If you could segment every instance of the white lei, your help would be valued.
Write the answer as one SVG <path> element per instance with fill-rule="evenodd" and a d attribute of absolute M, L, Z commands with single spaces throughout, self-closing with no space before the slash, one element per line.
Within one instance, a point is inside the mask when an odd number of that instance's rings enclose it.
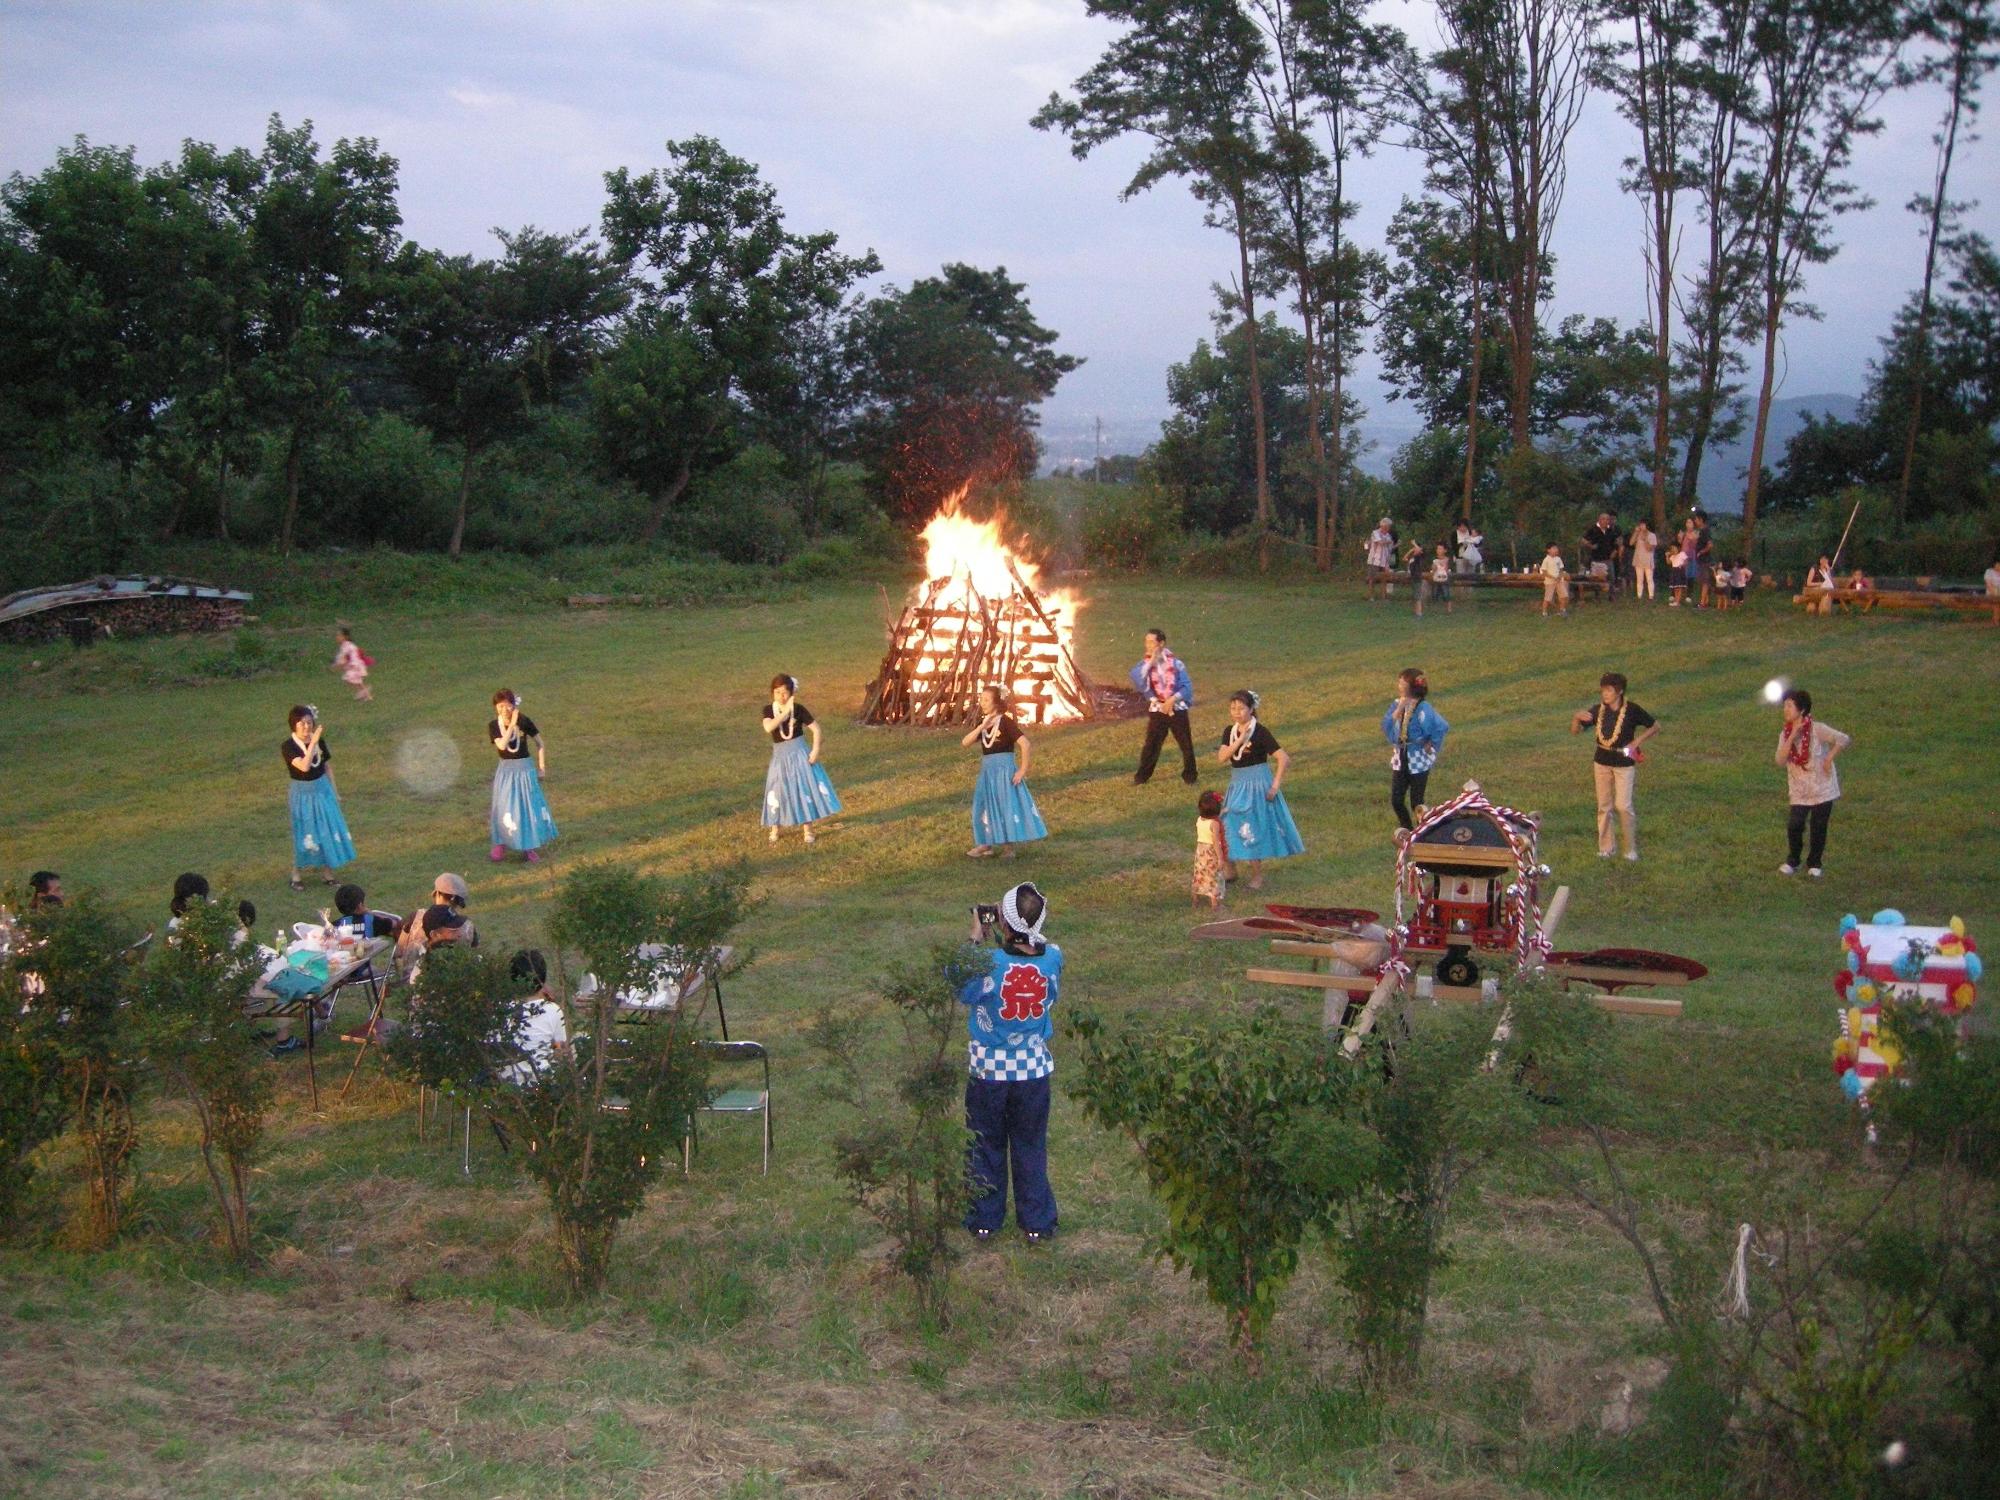
<path fill-rule="evenodd" d="M 783 741 L 795 739 L 797 732 L 797 726 L 794 720 L 794 709 L 796 705 L 796 699 L 788 699 L 781 707 L 774 700 L 771 706 L 772 731 Z"/>
<path fill-rule="evenodd" d="M 988 716 L 979 731 L 979 738 L 984 749 L 991 749 L 1000 737 L 1005 719 L 1005 715 L 996 714 Z"/>
<path fill-rule="evenodd" d="M 1229 733 L 1228 745 L 1232 762 L 1240 764 L 1258 727 L 1258 718 L 1253 714 L 1240 725 L 1232 724 Z"/>

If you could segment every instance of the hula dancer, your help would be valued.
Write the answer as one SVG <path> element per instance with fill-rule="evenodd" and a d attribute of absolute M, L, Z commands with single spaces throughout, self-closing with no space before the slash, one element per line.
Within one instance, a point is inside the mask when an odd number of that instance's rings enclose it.
<path fill-rule="evenodd" d="M 520 713 L 520 696 L 511 689 L 505 687 L 493 694 L 494 719 L 489 722 L 488 732 L 499 758 L 493 782 L 490 813 L 491 860 L 501 862 L 509 849 L 521 851 L 529 864 L 540 860 L 539 848 L 557 837 L 557 827 L 543 793 L 540 777 L 546 774 L 546 745 L 535 722 Z"/>
<path fill-rule="evenodd" d="M 1841 792 L 1833 760 L 1851 743 L 1849 735 L 1813 720 L 1811 694 L 1795 687 L 1785 693 L 1781 703 L 1784 721 L 1774 760 L 1786 770 L 1789 806 L 1787 829 L 1789 845 L 1787 860 L 1777 868 L 1781 875 L 1792 876 L 1799 867 L 1806 831 L 1810 825 L 1810 845 L 1804 860 L 1809 877 L 1821 878 L 1830 813 Z"/>
<path fill-rule="evenodd" d="M 982 765 L 975 784 L 972 808 L 973 847 L 967 853 L 972 858 L 992 857 L 997 851 L 1012 859 L 1015 844 L 1044 839 L 1048 832 L 1027 784 L 1032 745 L 1008 711 L 1007 696 L 1001 688 L 989 685 L 980 691 L 981 722 L 961 740 L 962 745 L 980 744 Z"/>
<path fill-rule="evenodd" d="M 290 779 L 289 808 L 294 856 L 289 881 L 292 890 L 304 890 L 301 869 L 318 867 L 326 884 L 335 884 L 332 871 L 357 857 L 330 772 L 331 751 L 313 705 L 295 705 L 289 712 L 290 736 L 281 743 L 281 756 Z"/>
<path fill-rule="evenodd" d="M 1391 748 L 1391 805 L 1401 828 L 1413 828 L 1411 808 L 1423 809 L 1428 777 L 1440 753 L 1450 726 L 1427 700 L 1427 680 L 1421 669 L 1409 668 L 1399 673 L 1396 696 L 1383 718 L 1382 731 Z"/>
<path fill-rule="evenodd" d="M 1221 738 L 1216 760 L 1232 767 L 1223 816 L 1233 863 L 1238 859 L 1250 863 L 1249 888 L 1262 889 L 1262 862 L 1304 853 L 1304 844 L 1280 789 L 1290 761 L 1271 731 L 1257 720 L 1259 697 L 1254 691 L 1240 690 L 1229 698 L 1230 727 Z"/>
<path fill-rule="evenodd" d="M 1660 730 L 1657 720 L 1626 696 L 1627 680 L 1623 674 L 1609 671 L 1600 678 L 1600 703 L 1577 711 L 1571 722 L 1572 734 L 1591 726 L 1595 740 L 1594 768 L 1599 858 L 1610 858 L 1616 851 L 1613 824 L 1614 809 L 1622 832 L 1625 860 L 1638 861 L 1634 791 L 1637 762 L 1641 760 L 1640 746 Z"/>
<path fill-rule="evenodd" d="M 769 842 L 776 843 L 781 827 L 800 826 L 805 844 L 814 843 L 813 822 L 842 811 L 841 803 L 826 772 L 819 764 L 821 730 L 808 709 L 796 700 L 797 679 L 781 673 L 771 680 L 772 701 L 763 709 L 762 725 L 773 745 L 766 782 L 762 821 L 769 830 Z"/>

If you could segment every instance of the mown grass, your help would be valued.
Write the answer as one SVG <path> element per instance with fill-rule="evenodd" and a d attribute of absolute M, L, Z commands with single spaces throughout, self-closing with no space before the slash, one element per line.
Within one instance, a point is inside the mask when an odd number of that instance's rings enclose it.
<path fill-rule="evenodd" d="M 90 1258 L 38 1246 L 60 1203 L 0 1258 L 0 1490 L 27 1494 L 426 1495 L 1161 1494 L 1726 1495 L 1730 1483 L 1657 1434 L 1604 1438 L 1596 1419 L 1618 1371 L 1650 1352 L 1651 1315 L 1627 1252 L 1524 1161 L 1496 1165 L 1466 1213 L 1436 1299 L 1424 1386 L 1388 1403 L 1361 1397 L 1339 1336 L 1331 1277 L 1309 1259 L 1278 1318 L 1265 1374 L 1243 1378 L 1200 1296 L 1145 1254 L 1159 1219 L 1124 1150 L 1059 1100 L 1051 1140 L 1065 1236 L 1041 1253 L 1014 1245 L 967 1260 L 951 1329 L 923 1329 L 831 1175 L 806 1028 L 819 1005 L 862 1006 L 883 969 L 959 932 L 965 906 L 1030 875 L 1050 894 L 1071 997 L 1121 1012 L 1317 1001 L 1246 984 L 1251 948 L 1186 941 L 1191 794 L 1169 775 L 1132 787 L 1135 723 L 1084 724 L 1036 735 L 1034 785 L 1055 836 L 1009 867 L 965 861 L 971 758 L 948 736 L 855 727 L 851 715 L 881 653 L 885 595 L 867 584 L 798 585 L 794 595 L 696 609 L 569 612 L 475 601 L 456 612 L 363 603 L 353 623 L 378 660 L 373 705 L 354 705 L 327 671 L 332 605 L 268 622 L 260 676 L 151 669 L 221 647 L 160 641 L 107 648 L 134 665 L 118 680 L 36 685 L 29 652 L 1 651 L 0 740 L 0 871 L 52 866 L 152 926 L 181 868 L 256 900 L 265 927 L 309 915 L 322 898 L 287 891 L 284 787 L 275 751 L 291 701 L 320 703 L 371 898 L 409 909 L 441 868 L 465 872 L 488 943 L 537 942 L 551 886 L 576 861 L 618 856 L 667 873 L 747 858 L 761 903 L 741 935 L 756 962 L 727 988 L 732 1033 L 765 1039 L 777 1056 L 778 1157 L 760 1179 L 752 1130 L 709 1130 L 693 1181 L 668 1185 L 622 1238 L 608 1296 L 581 1308 L 557 1299 L 543 1214 L 490 1137 L 417 1140 L 412 1099 L 369 1064 L 347 1103 L 312 1112 L 290 1062 L 256 1190 L 262 1265 L 242 1274 L 215 1260 L 183 1115 L 150 1106 L 128 1241 Z M 1085 669 L 1117 680 L 1146 625 L 1165 624 L 1195 670 L 1201 738 L 1212 745 L 1229 689 L 1252 685 L 1296 761 L 1287 791 L 1311 852 L 1273 871 L 1270 897 L 1387 907 L 1391 824 L 1377 723 L 1399 667 L 1423 665 L 1454 731 L 1435 788 L 1476 775 L 1495 796 L 1545 813 L 1544 857 L 1575 891 L 1563 943 L 1663 947 L 1711 965 L 1679 1022 L 1620 1024 L 1626 1164 L 1666 1211 L 1690 1215 L 1772 1172 L 1852 1186 L 1853 1136 L 1827 1072 L 1836 921 L 1887 904 L 1993 931 L 1996 649 L 1984 626 L 1919 620 L 1805 620 L 1768 597 L 1736 615 L 1616 608 L 1545 623 L 1516 597 L 1414 622 L 1404 604 L 1368 606 L 1347 586 L 1100 579 L 1081 627 Z M 1781 673 L 1813 688 L 1822 718 L 1854 734 L 1824 882 L 1781 881 L 1783 796 L 1761 684 Z M 765 846 L 755 820 L 765 751 L 756 711 L 776 670 L 799 676 L 849 812 L 815 849 Z M 500 684 L 518 688 L 549 739 L 549 792 L 564 838 L 543 866 L 485 862 L 486 702 Z M 1640 776 L 1643 862 L 1595 860 L 1587 745 L 1564 724 L 1614 666 L 1666 726 Z M 429 730 L 458 752 L 458 774 L 432 795 L 398 779 L 398 750 Z"/>

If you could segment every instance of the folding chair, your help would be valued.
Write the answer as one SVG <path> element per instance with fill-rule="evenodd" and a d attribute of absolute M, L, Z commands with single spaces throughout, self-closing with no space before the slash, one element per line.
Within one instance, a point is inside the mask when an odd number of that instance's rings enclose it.
<path fill-rule="evenodd" d="M 771 1090 L 768 1052 L 762 1044 L 754 1041 L 705 1041 L 700 1044 L 711 1057 L 724 1064 L 755 1061 L 762 1064 L 763 1088 L 733 1088 L 716 1093 L 689 1118 L 683 1144 L 683 1175 L 691 1173 L 691 1157 L 697 1134 L 696 1116 L 704 1113 L 761 1115 L 762 1129 L 762 1174 L 767 1175 L 773 1144 L 770 1098 Z"/>
<path fill-rule="evenodd" d="M 667 982 L 657 991 L 644 995 L 620 995 L 617 1002 L 616 1021 L 627 1024 L 646 1024 L 670 1012 L 677 1012 L 684 1001 L 695 998 L 705 985 L 714 995 L 722 1038 L 728 1041 L 727 1020 L 719 974 L 733 956 L 734 947 L 725 945 L 711 951 L 682 987 Z M 658 958 L 663 950 L 658 945 L 646 944 L 638 950 L 642 957 Z M 595 975 L 587 975 L 578 993 L 580 998 L 593 992 L 596 985 Z"/>

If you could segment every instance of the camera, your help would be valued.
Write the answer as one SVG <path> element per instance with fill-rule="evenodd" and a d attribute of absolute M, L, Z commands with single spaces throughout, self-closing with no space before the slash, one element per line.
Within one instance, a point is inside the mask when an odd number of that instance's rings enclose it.
<path fill-rule="evenodd" d="M 998 905 L 975 904 L 970 909 L 975 922 L 984 934 L 990 934 L 991 930 L 1000 923 L 1001 915 Z"/>

